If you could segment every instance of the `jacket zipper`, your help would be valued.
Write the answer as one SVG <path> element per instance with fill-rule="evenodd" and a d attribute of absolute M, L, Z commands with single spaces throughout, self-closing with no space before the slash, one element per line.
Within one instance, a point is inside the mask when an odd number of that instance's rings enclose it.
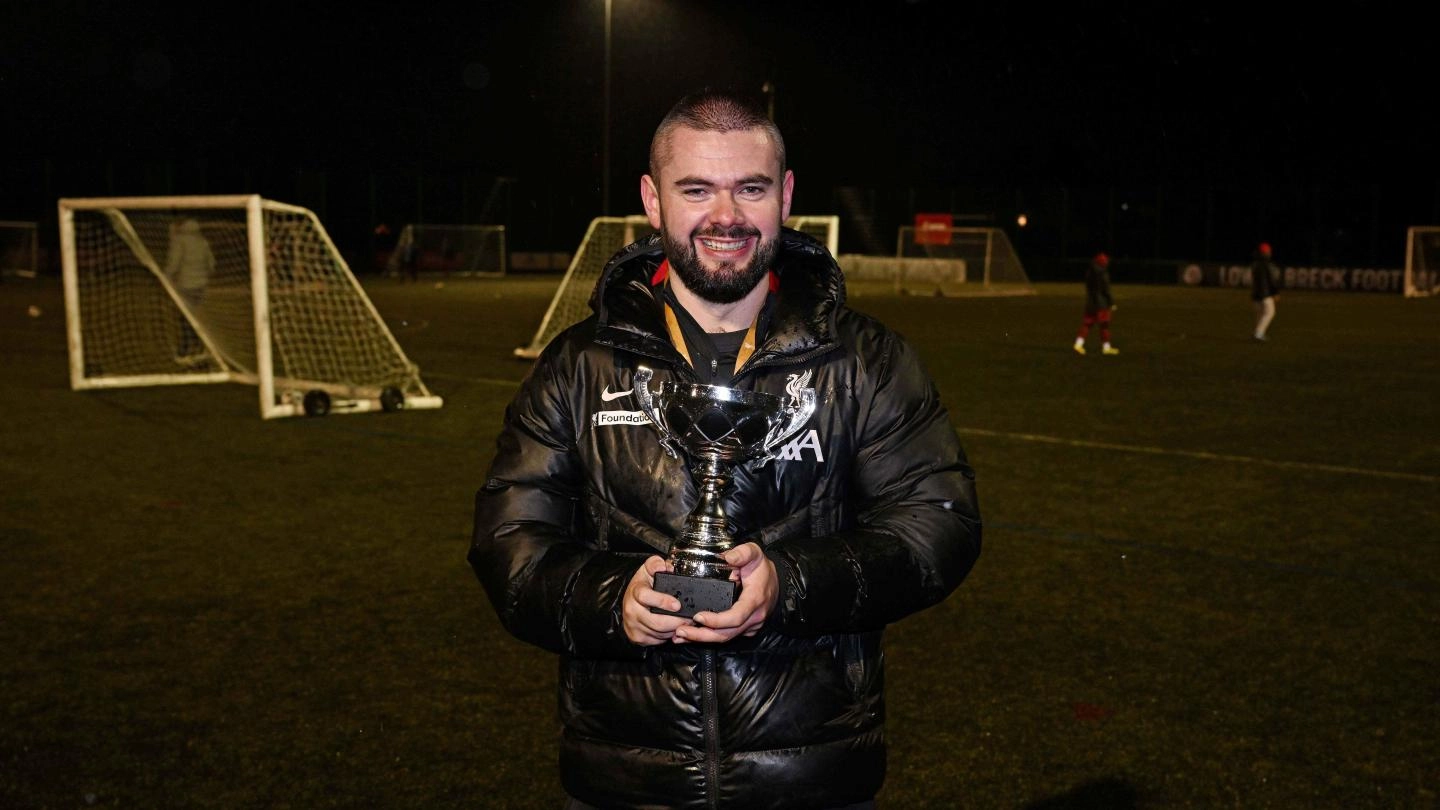
<path fill-rule="evenodd" d="M 836 344 L 832 342 L 796 355 L 790 356 L 771 354 L 762 355 L 757 352 L 734 376 L 737 378 L 743 374 L 762 368 L 771 367 L 780 367 L 803 364 L 815 358 L 830 352 L 836 348 Z M 758 361 L 754 357 L 759 357 Z"/>
<path fill-rule="evenodd" d="M 706 747 L 706 769 L 707 803 L 710 808 L 718 808 L 719 749 L 718 730 L 718 703 L 715 684 L 715 654 L 713 650 L 703 650 L 702 655 L 702 706 Z"/>

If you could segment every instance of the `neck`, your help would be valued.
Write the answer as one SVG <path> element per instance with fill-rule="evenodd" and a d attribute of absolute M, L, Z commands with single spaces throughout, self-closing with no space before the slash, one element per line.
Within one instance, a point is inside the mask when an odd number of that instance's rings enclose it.
<path fill-rule="evenodd" d="M 753 289 L 743 298 L 733 303 L 720 304 L 704 299 L 690 291 L 676 273 L 672 272 L 669 277 L 676 299 L 706 333 L 733 332 L 748 329 L 754 322 L 764 305 L 769 289 L 769 276 L 763 276 Z"/>

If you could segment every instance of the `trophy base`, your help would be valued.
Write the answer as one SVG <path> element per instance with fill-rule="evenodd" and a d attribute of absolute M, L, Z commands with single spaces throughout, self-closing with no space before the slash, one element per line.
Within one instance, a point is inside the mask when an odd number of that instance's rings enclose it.
<path fill-rule="evenodd" d="M 654 608 L 649 609 L 654 613 L 689 618 L 700 611 L 721 612 L 730 608 L 738 597 L 740 584 L 732 581 L 679 575 L 660 571 L 654 575 L 654 589 L 676 597 L 681 603 L 681 609 L 673 612 Z"/>

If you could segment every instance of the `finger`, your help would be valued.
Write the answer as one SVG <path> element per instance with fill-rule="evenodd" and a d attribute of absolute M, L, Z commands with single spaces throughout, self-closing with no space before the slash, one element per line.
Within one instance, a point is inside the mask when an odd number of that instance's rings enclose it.
<path fill-rule="evenodd" d="M 693 617 L 696 624 L 719 630 L 744 627 L 760 607 L 756 599 L 746 597 L 746 592 L 742 590 L 742 595 L 731 608 L 721 612 L 699 612 Z"/>
<path fill-rule="evenodd" d="M 675 634 L 677 642 L 687 641 L 697 643 L 721 643 L 728 642 L 739 633 L 734 629 L 721 631 L 699 626 L 686 626 L 678 629 Z"/>
<path fill-rule="evenodd" d="M 669 563 L 663 558 L 658 556 L 652 556 L 646 559 L 642 567 L 652 578 L 656 573 L 668 571 L 670 567 Z"/>
<path fill-rule="evenodd" d="M 752 542 L 737 546 L 727 551 L 722 555 L 728 564 L 737 568 L 743 567 L 757 559 L 761 553 L 757 545 Z"/>
<path fill-rule="evenodd" d="M 629 624 L 637 633 L 654 638 L 659 643 L 670 639 L 678 628 L 690 624 L 689 620 L 682 617 L 653 613 L 646 609 L 636 609 L 629 617 Z"/>
<path fill-rule="evenodd" d="M 635 601 L 647 608 L 656 608 L 667 611 L 674 612 L 681 610 L 681 603 L 675 596 L 649 587 L 642 586 L 635 589 L 634 596 Z"/>

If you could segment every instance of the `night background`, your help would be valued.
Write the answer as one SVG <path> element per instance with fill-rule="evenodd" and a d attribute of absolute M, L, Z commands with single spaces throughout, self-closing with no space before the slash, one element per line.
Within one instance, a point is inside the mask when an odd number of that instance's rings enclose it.
<path fill-rule="evenodd" d="M 591 216 L 639 212 L 636 186 L 654 124 L 680 95 L 710 84 L 761 94 L 767 82 L 798 180 L 795 213 L 841 214 L 842 252 L 891 253 L 896 227 L 929 210 L 1006 227 L 1034 279 L 1071 272 L 1057 262 L 1108 249 L 1120 280 L 1148 280 L 1147 260 L 1245 262 L 1257 241 L 1270 240 L 1283 264 L 1400 268 L 1406 226 L 1440 220 L 1440 182 L 1429 153 L 1434 124 L 1429 33 L 1395 17 L 1355 6 L 1322 15 L 1168 7 L 1121 11 L 957 4 L 920 0 L 862 3 L 617 0 L 613 4 L 611 198 L 603 211 L 604 2 L 578 2 L 484 2 L 459 5 L 255 4 L 235 13 L 204 5 L 57 2 L 13 7 L 0 38 L 0 83 L 10 144 L 0 177 L 0 218 L 52 221 L 58 196 L 253 192 L 315 209 L 346 253 L 363 255 L 377 223 L 502 223 L 512 250 L 572 251 Z"/>
<path fill-rule="evenodd" d="M 559 808 L 555 656 L 509 635 L 467 567 L 474 494 L 491 462 L 506 409 L 530 366 L 517 358 L 568 288 L 583 300 L 600 260 L 568 277 L 517 267 L 516 256 L 575 252 L 593 217 L 635 213 L 652 129 L 679 96 L 706 86 L 739 88 L 772 105 L 798 182 L 794 214 L 838 215 L 841 252 L 895 255 L 898 229 L 923 211 L 1005 228 L 1033 285 L 964 284 L 959 295 L 902 294 L 902 277 L 849 275 L 847 305 L 901 332 L 927 367 L 977 475 L 986 544 L 974 572 L 950 598 L 885 630 L 887 773 L 880 808 L 1074 810 L 1164 808 L 1436 808 L 1440 794 L 1440 333 L 1436 298 L 1399 295 L 1407 226 L 1440 224 L 1434 26 L 1360 4 L 1292 12 L 1159 7 L 1123 11 L 1013 4 L 612 0 L 610 161 L 605 161 L 605 0 L 560 2 L 151 4 L 110 2 L 9 3 L 0 19 L 0 220 L 39 221 L 40 271 L 0 269 L 0 808 Z M 76 274 L 67 290 L 58 271 L 58 198 L 249 193 L 314 210 L 360 281 L 352 286 L 328 250 L 290 254 L 300 215 L 267 209 L 267 306 L 251 299 L 250 249 L 236 250 L 238 209 L 217 216 L 211 235 L 230 274 L 184 322 L 150 248 L 125 241 L 118 212 L 80 211 Z M 254 382 L 80 388 L 138 371 L 174 382 L 211 378 L 177 343 L 186 323 L 246 346 L 260 336 L 310 357 L 365 358 L 382 342 L 444 407 L 262 420 Z M 383 224 L 504 224 L 512 260 L 505 276 L 381 272 Z M 1089 257 L 1102 248 L 1113 256 L 1115 354 L 1075 348 Z M 1268 341 L 1255 341 L 1248 261 L 1261 239 L 1272 243 L 1288 280 Z M 348 371 L 259 390 L 261 410 L 355 384 Z M 177 212 L 126 212 L 123 220 L 158 246 Z M 608 256 L 628 237 L 619 223 L 585 252 Z"/>

